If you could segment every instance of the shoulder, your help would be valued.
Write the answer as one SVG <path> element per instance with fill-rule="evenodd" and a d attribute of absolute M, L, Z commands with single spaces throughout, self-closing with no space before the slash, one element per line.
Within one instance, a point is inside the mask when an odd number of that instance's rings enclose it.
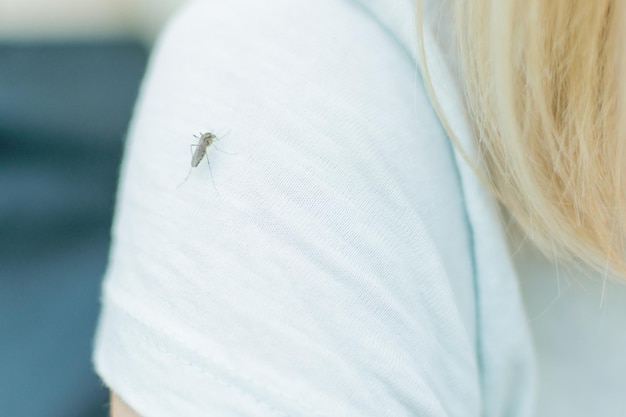
<path fill-rule="evenodd" d="M 303 1 L 272 0 L 261 3 L 249 0 L 232 0 L 227 2 L 199 1 L 191 2 L 172 20 L 157 43 L 146 82 L 144 98 L 148 101 L 167 100 L 173 113 L 205 114 L 204 125 L 223 126 L 227 110 L 247 119 L 245 124 L 256 127 L 255 123 L 295 125 L 300 128 L 340 130 L 339 120 L 356 124 L 374 126 L 379 119 L 392 114 L 407 115 L 415 111 L 416 99 L 423 105 L 425 96 L 416 97 L 415 87 L 419 83 L 414 63 L 403 47 L 370 15 L 350 2 L 333 0 Z M 363 133 L 353 129 L 352 135 Z"/>
<path fill-rule="evenodd" d="M 227 221 L 234 197 L 242 208 L 261 216 L 279 201 L 294 201 L 300 204 L 282 213 L 325 219 L 359 215 L 370 224 L 378 224 L 385 234 L 392 234 L 394 221 L 425 228 L 439 246 L 450 247 L 449 238 L 465 234 L 463 198 L 450 145 L 417 74 L 417 68 L 405 49 L 369 14 L 347 2 L 333 0 L 292 2 L 287 0 L 276 0 L 260 3 L 249 0 L 225 2 L 195 1 L 182 10 L 167 28 L 156 47 L 134 117 L 124 164 L 120 204 L 139 199 L 152 207 L 197 206 L 216 199 L 204 214 L 206 220 L 223 203 L 219 218 Z M 210 168 L 203 163 L 191 171 L 189 147 L 196 142 L 192 135 L 211 130 L 221 138 L 207 152 Z M 195 211 L 187 217 L 188 229 L 193 229 Z M 313 211 L 323 202 L 324 214 Z"/>
<path fill-rule="evenodd" d="M 464 241 L 463 201 L 448 143 L 416 75 L 416 67 L 404 50 L 371 17 L 347 2 L 333 1 L 235 0 L 227 2 L 195 2 L 185 8 L 169 25 L 156 48 L 130 130 L 117 205 L 113 247 L 106 278 L 95 358 L 98 372 L 136 411 L 185 410 L 184 415 L 205 415 L 208 410 L 255 415 L 283 410 L 287 414 L 320 415 L 409 414 L 409 410 L 435 416 L 479 408 L 478 370 L 474 341 L 465 318 L 473 314 L 459 307 L 449 277 L 468 268 L 469 251 Z M 211 169 L 203 162 L 191 172 L 189 146 L 197 132 L 213 131 L 221 138 L 206 152 Z M 145 374 L 154 376 L 148 385 L 140 379 Z M 469 272 L 461 277 L 471 283 Z"/>
<path fill-rule="evenodd" d="M 300 177 L 314 176 L 340 194 L 355 193 L 355 184 L 347 179 L 354 178 L 361 192 L 377 193 L 384 188 L 405 194 L 413 204 L 432 211 L 436 206 L 453 204 L 457 213 L 462 209 L 462 199 L 451 147 L 425 92 L 415 63 L 403 47 L 372 16 L 351 2 L 331 0 L 303 1 L 274 0 L 260 3 L 249 0 L 233 0 L 228 2 L 195 1 L 184 8 L 170 24 L 157 45 L 142 90 L 130 134 L 126 165 L 144 165 L 148 171 L 142 179 L 170 188 L 184 179 L 189 170 L 189 146 L 195 142 L 194 134 L 210 131 L 224 138 L 216 142 L 216 147 L 238 155 L 233 156 L 211 149 L 208 154 L 217 187 L 238 187 L 230 180 L 267 179 L 278 185 L 281 179 L 272 176 L 273 172 L 292 183 Z M 208 170 L 201 165 L 192 172 L 190 181 L 199 178 L 210 182 Z M 409 189 L 396 189 L 403 184 L 410 183 Z"/>

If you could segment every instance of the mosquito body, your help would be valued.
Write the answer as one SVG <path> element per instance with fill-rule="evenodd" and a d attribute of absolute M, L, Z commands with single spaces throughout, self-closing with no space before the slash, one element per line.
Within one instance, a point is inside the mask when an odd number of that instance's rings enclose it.
<path fill-rule="evenodd" d="M 208 148 L 217 140 L 219 139 L 214 133 L 209 132 L 205 133 L 202 133 L 198 136 L 194 135 L 198 140 L 198 144 L 192 144 L 190 148 L 196 148 L 192 155 L 191 162 L 191 168 L 186 178 L 177 188 L 181 186 L 189 177 L 191 173 L 191 169 L 197 167 L 204 158 L 207 153 Z M 212 176 L 210 161 L 207 155 L 207 161 L 213 184 L 217 193 L 217 189 L 213 180 L 213 174 Z M 233 155 L 232 153 L 226 152 L 225 153 Z"/>
<path fill-rule="evenodd" d="M 191 164 L 192 167 L 197 167 L 206 154 L 208 146 L 209 148 L 216 138 L 215 134 L 209 132 L 207 133 L 202 133 L 199 139 L 192 157 Z"/>

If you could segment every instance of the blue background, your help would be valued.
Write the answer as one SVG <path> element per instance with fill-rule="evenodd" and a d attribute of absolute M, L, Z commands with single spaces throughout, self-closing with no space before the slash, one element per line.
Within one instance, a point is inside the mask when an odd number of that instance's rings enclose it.
<path fill-rule="evenodd" d="M 107 259 L 118 172 L 125 134 L 146 62 L 147 50 L 132 41 L 67 43 L 49 43 L 0 45 L 0 415 L 9 417 L 108 416 L 108 393 L 92 370 L 91 352 L 99 305 L 99 291 Z"/>

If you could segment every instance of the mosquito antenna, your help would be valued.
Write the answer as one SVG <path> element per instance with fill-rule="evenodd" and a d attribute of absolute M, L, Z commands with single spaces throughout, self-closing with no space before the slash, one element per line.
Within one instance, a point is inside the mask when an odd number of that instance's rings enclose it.
<path fill-rule="evenodd" d="M 216 139 L 220 139 L 227 136 L 231 131 L 231 129 L 229 129 L 227 133 L 223 135 L 218 135 L 220 136 Z"/>
<path fill-rule="evenodd" d="M 212 145 L 219 151 L 230 155 L 236 155 L 239 153 L 237 152 L 233 153 L 221 150 L 216 144 Z M 228 135 L 231 131 L 230 128 L 227 133 L 218 137 L 214 138 L 217 140 L 220 140 Z"/>

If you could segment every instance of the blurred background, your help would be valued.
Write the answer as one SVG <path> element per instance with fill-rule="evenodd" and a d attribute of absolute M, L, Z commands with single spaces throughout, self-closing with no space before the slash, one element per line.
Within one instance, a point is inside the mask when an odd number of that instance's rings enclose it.
<path fill-rule="evenodd" d="M 106 266 L 119 166 L 126 132 L 152 43 L 169 16 L 179 7 L 183 0 L 82 0 L 0 0 L 0 415 L 8 417 L 103 417 L 108 415 L 108 393 L 92 369 L 91 352 L 99 305 L 100 284 Z"/>

